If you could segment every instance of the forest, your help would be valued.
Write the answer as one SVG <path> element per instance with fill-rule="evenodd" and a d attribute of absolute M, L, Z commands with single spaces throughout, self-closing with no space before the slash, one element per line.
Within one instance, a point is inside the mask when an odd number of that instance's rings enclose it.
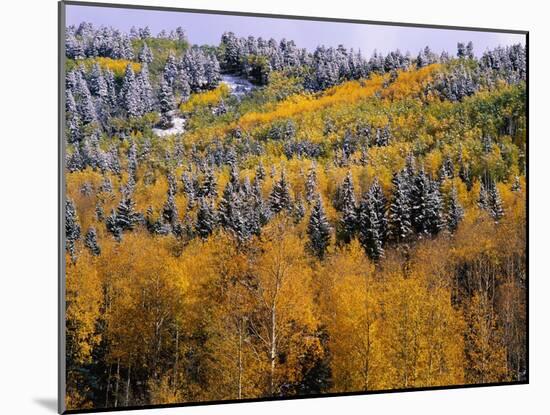
<path fill-rule="evenodd" d="M 524 381 L 527 375 L 526 268 L 526 128 L 526 46 L 497 47 L 476 55 L 472 42 L 459 43 L 453 53 L 435 53 L 427 46 L 415 54 L 398 51 L 367 57 L 352 49 L 319 46 L 313 51 L 299 48 L 295 42 L 224 33 L 217 45 L 193 45 L 183 28 L 152 34 L 150 28 L 133 28 L 128 32 L 84 22 L 65 29 L 65 139 L 66 405 L 69 410 L 228 400 Z"/>

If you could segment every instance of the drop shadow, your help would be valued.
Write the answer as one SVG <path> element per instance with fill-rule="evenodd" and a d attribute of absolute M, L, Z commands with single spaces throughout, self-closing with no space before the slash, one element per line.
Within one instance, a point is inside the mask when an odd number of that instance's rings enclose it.
<path fill-rule="evenodd" d="M 35 403 L 52 412 L 57 413 L 57 399 L 51 398 L 35 398 L 34 401 Z"/>

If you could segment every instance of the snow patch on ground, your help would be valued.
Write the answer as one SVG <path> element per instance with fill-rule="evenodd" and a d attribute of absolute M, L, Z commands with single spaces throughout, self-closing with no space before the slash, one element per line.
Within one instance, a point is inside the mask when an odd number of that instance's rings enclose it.
<path fill-rule="evenodd" d="M 166 129 L 153 128 L 153 130 L 152 130 L 154 134 L 160 137 L 166 137 L 172 135 L 180 134 L 184 132 L 185 130 L 185 126 L 186 120 L 183 118 L 178 117 L 174 117 L 173 120 L 173 127 Z"/>
<path fill-rule="evenodd" d="M 221 82 L 229 86 L 231 94 L 238 97 L 242 97 L 254 89 L 255 87 L 251 82 L 243 78 L 237 76 L 225 74 L 221 78 Z"/>

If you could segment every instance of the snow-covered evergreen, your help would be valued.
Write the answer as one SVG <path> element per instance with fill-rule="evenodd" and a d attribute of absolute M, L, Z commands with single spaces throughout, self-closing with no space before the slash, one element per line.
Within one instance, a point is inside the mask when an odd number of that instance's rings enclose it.
<path fill-rule="evenodd" d="M 70 255 L 73 261 L 76 261 L 76 242 L 80 239 L 81 233 L 81 229 L 79 221 L 74 203 L 71 199 L 67 199 L 65 203 L 65 246 L 66 250 Z"/>
<path fill-rule="evenodd" d="M 342 201 L 341 206 L 342 216 L 340 220 L 340 227 L 339 238 L 348 244 L 354 236 L 356 232 L 358 224 L 357 208 L 356 204 L 355 193 L 351 172 L 348 172 L 340 188 L 340 192 Z"/>
<path fill-rule="evenodd" d="M 98 245 L 97 234 L 96 230 L 93 226 L 91 227 L 90 227 L 86 233 L 84 241 L 85 246 L 89 249 L 92 254 L 92 255 L 96 256 L 100 255 L 101 251 L 99 244 Z"/>
<path fill-rule="evenodd" d="M 331 234 L 331 228 L 326 216 L 320 195 L 318 195 L 313 206 L 310 217 L 307 229 L 307 233 L 309 237 L 309 243 L 308 245 L 313 254 L 322 259 L 325 255 L 330 242 Z"/>
<path fill-rule="evenodd" d="M 289 185 L 288 184 L 284 170 L 281 173 L 280 178 L 274 184 L 271 192 L 269 198 L 269 204 L 271 212 L 276 214 L 284 210 L 289 210 L 292 208 L 292 204 Z"/>

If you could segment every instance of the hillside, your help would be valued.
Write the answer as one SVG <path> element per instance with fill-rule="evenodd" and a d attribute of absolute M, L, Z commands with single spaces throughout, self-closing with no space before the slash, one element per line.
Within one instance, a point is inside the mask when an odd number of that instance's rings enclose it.
<path fill-rule="evenodd" d="M 155 37 L 148 34 L 106 36 L 104 42 L 92 41 L 100 30 L 85 25 L 67 30 L 66 163 L 67 404 L 69 408 L 103 407 L 518 381 L 525 380 L 526 186 L 526 94 L 525 49 L 520 45 L 487 51 L 477 59 L 469 46 L 459 45 L 457 56 L 437 55 L 426 48 L 414 58 L 398 51 L 365 59 L 354 51 L 321 47 L 313 53 L 298 49 L 292 41 L 246 40 L 225 33 L 218 46 L 193 46 L 182 33 Z M 176 119 L 183 132 L 170 135 Z M 234 88 L 240 78 L 247 89 Z"/>

